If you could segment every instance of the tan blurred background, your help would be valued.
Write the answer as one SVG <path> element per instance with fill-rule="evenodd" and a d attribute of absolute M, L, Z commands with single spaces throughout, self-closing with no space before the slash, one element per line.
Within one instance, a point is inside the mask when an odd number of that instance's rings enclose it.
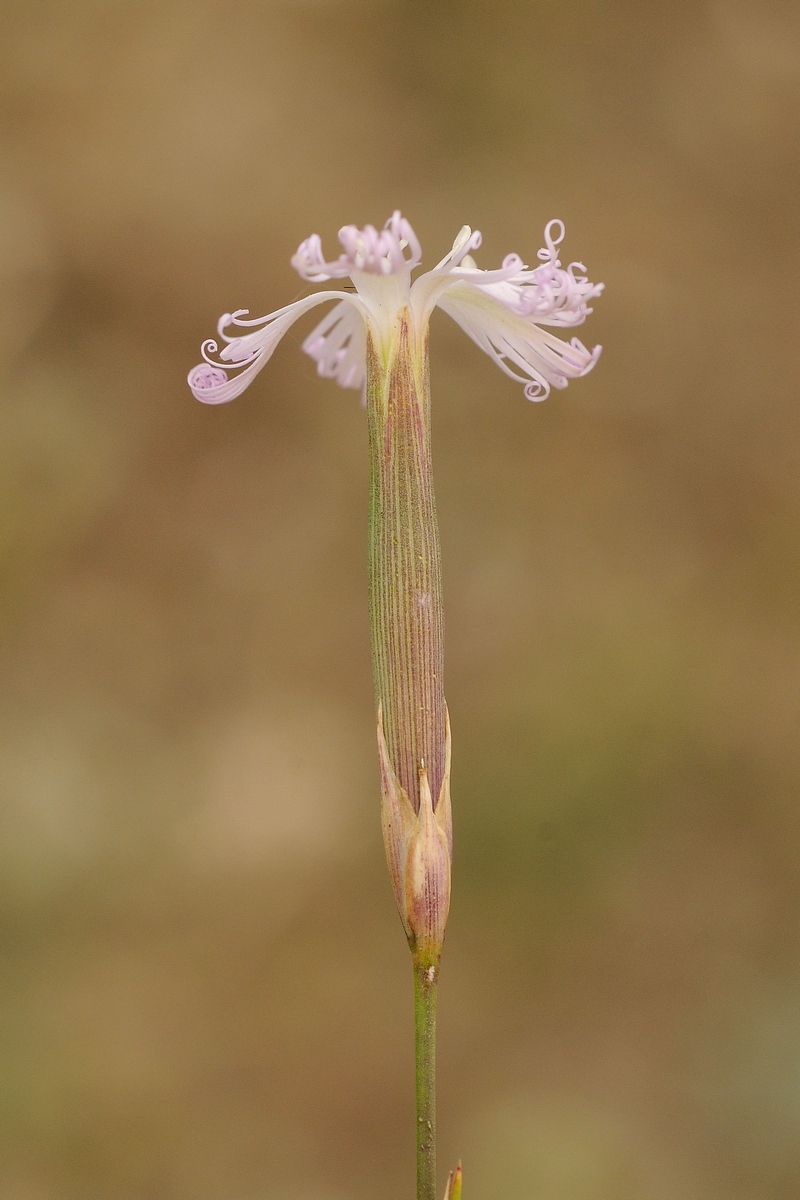
<path fill-rule="evenodd" d="M 533 259 L 548 218 L 567 222 L 566 253 L 608 286 L 582 336 L 606 349 L 595 373 L 537 407 L 441 315 L 433 324 L 434 445 L 446 577 L 448 696 L 454 727 L 455 894 L 441 991 L 440 1106 L 442 1169 L 463 1156 L 469 1200 L 792 1200 L 800 1193 L 800 814 L 798 810 L 798 444 L 800 9 L 772 0 L 405 2 L 398 0 L 5 0 L 0 7 L 0 356 L 0 534 L 3 620 L 0 710 L 2 965 L 0 1198 L 12 1200 L 408 1200 L 413 1184 L 410 969 L 381 853 L 366 609 L 366 427 L 356 396 L 319 379 L 298 348 L 314 317 L 300 323 L 247 394 L 216 411 L 193 402 L 184 379 L 221 312 L 244 306 L 261 315 L 303 293 L 288 257 L 313 230 L 333 252 L 337 227 L 407 213 L 433 265 L 464 221 L 484 230 L 483 266 L 514 250 Z"/>

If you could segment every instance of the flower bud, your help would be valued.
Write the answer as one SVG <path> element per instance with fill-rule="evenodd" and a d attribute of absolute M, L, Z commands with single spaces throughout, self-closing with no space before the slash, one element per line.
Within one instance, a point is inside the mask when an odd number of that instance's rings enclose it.
<path fill-rule="evenodd" d="M 445 771 L 437 805 L 434 810 L 426 766 L 421 762 L 419 769 L 420 809 L 416 813 L 391 764 L 383 732 L 382 709 L 379 704 L 377 729 L 382 791 L 382 825 L 388 865 L 394 893 L 405 932 L 414 955 L 420 962 L 437 964 L 441 953 L 450 903 L 452 828 L 449 782 L 450 768 L 450 727 L 446 716 Z"/>

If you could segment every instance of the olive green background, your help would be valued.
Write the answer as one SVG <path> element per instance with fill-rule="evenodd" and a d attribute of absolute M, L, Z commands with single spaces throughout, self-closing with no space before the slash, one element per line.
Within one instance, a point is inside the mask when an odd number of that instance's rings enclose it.
<path fill-rule="evenodd" d="M 242 399 L 220 410 L 195 404 L 184 381 L 221 312 L 247 306 L 257 316 L 306 293 L 288 258 L 314 230 L 333 254 L 340 224 L 382 223 L 397 206 L 411 219 L 433 266 L 464 221 L 483 230 L 482 267 L 515 250 L 531 262 L 550 217 L 566 221 L 565 254 L 608 285 L 580 336 L 606 347 L 595 372 L 535 406 L 442 314 L 432 322 L 434 456 L 445 569 L 448 696 L 454 731 L 455 890 L 440 995 L 440 1167 L 464 1158 L 467 1200 L 793 1200 L 800 1192 L 800 910 L 798 519 L 800 20 L 797 5 L 767 0 L 408 2 L 397 0 L 5 0 L 0 7 L 0 535 L 3 633 L 0 652 L 1 1200 L 408 1200 L 413 1188 L 411 971 L 382 856 L 366 607 L 366 423 L 356 395 L 320 379 L 298 346 L 314 321 L 305 317 Z"/>

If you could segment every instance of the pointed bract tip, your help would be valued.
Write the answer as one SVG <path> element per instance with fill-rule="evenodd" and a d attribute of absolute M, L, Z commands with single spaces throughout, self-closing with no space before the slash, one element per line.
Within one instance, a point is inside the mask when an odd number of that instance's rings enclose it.
<path fill-rule="evenodd" d="M 383 835 L 392 886 L 404 929 L 413 953 L 420 962 L 439 963 L 450 902 L 452 839 L 452 824 L 449 790 L 450 744 L 449 718 L 446 722 L 445 774 L 435 810 L 424 759 L 419 762 L 420 807 L 416 813 L 394 770 L 384 734 L 383 707 L 379 700 L 377 715 L 377 736 L 381 778 Z"/>
<path fill-rule="evenodd" d="M 450 1172 L 447 1183 L 445 1193 L 445 1200 L 461 1200 L 463 1175 L 461 1162 L 460 1159 L 455 1170 Z"/>

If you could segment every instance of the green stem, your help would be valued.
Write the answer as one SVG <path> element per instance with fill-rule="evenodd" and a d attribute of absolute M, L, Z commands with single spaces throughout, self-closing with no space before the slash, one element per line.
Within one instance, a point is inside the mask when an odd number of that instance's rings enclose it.
<path fill-rule="evenodd" d="M 416 1100 L 417 1200 L 436 1200 L 436 1102 L 435 1069 L 436 1008 L 438 966 L 419 962 L 415 957 L 414 964 Z"/>

